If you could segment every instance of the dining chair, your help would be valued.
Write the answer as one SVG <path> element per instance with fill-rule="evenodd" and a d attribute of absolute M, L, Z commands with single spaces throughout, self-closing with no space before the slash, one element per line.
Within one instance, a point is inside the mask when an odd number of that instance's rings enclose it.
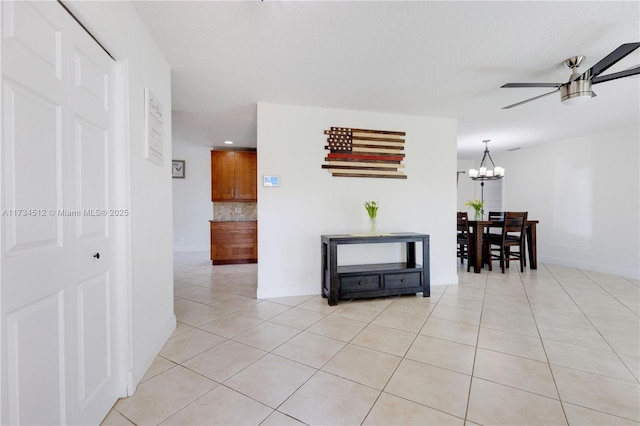
<path fill-rule="evenodd" d="M 487 220 L 494 221 L 503 221 L 505 213 L 504 211 L 489 211 Z M 502 232 L 502 226 L 489 226 L 485 227 L 485 233 L 488 237 L 489 234 L 498 234 Z"/>
<path fill-rule="evenodd" d="M 526 212 L 510 212 L 505 212 L 500 234 L 489 234 L 489 238 L 491 258 L 490 262 L 494 259 L 499 260 L 502 271 L 505 274 L 505 268 L 509 268 L 509 260 L 518 260 L 520 263 L 520 270 L 524 273 L 525 259 L 525 229 L 528 213 Z M 517 251 L 513 250 L 517 247 Z"/>
<path fill-rule="evenodd" d="M 462 264 L 466 258 L 467 262 L 467 272 L 469 272 L 470 268 L 473 250 L 473 242 L 471 238 L 471 234 L 468 221 L 468 212 L 457 212 L 457 256 Z"/>

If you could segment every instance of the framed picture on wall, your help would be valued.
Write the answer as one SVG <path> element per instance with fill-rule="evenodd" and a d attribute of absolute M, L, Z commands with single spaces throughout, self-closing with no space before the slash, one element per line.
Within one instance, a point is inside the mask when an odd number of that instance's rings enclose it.
<path fill-rule="evenodd" d="M 163 104 L 153 95 L 149 89 L 145 88 L 144 92 L 145 102 L 145 158 L 158 165 L 162 166 L 164 157 L 163 151 L 164 149 L 163 126 Z"/>
<path fill-rule="evenodd" d="M 172 160 L 172 177 L 175 178 L 185 178 L 185 161 L 183 160 Z"/>

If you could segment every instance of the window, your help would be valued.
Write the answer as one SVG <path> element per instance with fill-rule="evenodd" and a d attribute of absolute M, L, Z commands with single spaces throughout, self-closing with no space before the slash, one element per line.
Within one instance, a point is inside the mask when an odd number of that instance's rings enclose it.
<path fill-rule="evenodd" d="M 503 179 L 496 180 L 484 181 L 484 210 L 486 214 L 490 211 L 503 211 L 502 194 L 502 183 Z M 476 194 L 479 196 L 476 198 L 481 198 L 482 190 L 480 182 L 476 182 Z"/>

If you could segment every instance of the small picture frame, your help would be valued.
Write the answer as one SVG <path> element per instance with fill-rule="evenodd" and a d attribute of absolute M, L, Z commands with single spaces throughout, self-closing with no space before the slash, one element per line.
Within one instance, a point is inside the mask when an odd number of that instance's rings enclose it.
<path fill-rule="evenodd" d="M 263 175 L 263 186 L 266 187 L 278 187 L 280 183 L 279 180 L 279 175 Z"/>
<path fill-rule="evenodd" d="M 185 161 L 183 160 L 172 160 L 172 177 L 175 178 L 185 178 Z"/>

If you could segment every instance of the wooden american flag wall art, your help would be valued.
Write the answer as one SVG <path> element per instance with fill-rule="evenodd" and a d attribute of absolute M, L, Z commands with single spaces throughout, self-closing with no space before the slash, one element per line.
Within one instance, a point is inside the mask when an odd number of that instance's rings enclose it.
<path fill-rule="evenodd" d="M 325 163 L 322 167 L 332 173 L 333 177 L 360 177 L 406 179 L 403 169 L 405 132 L 361 129 L 338 127 L 331 127 L 330 131 L 325 129 L 324 134 L 328 135 L 326 149 L 330 151 L 325 158 Z"/>

